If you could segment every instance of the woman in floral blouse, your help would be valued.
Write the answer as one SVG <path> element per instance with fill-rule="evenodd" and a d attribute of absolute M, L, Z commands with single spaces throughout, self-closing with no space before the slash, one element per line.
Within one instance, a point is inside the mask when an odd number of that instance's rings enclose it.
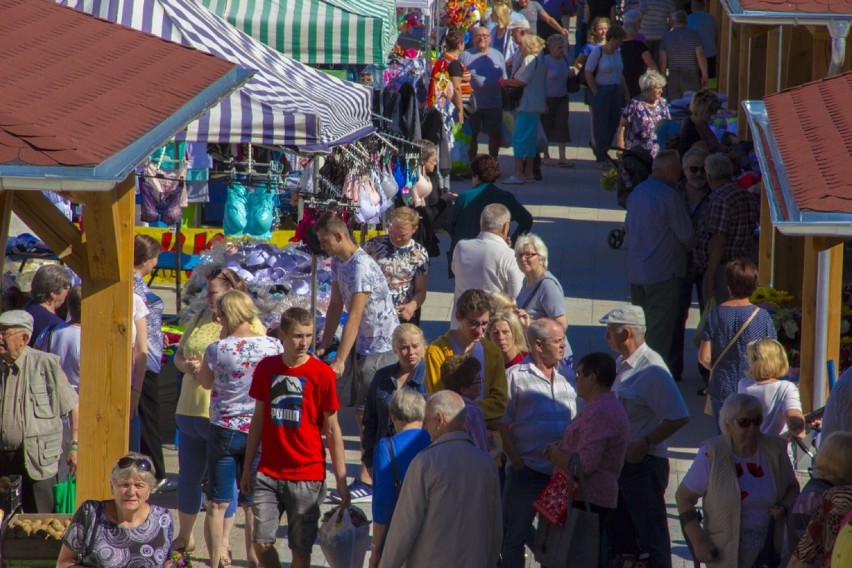
<path fill-rule="evenodd" d="M 618 147 L 628 149 L 636 146 L 640 146 L 648 150 L 654 158 L 660 150 L 657 140 L 657 125 L 662 122 L 671 118 L 667 102 L 661 95 L 666 84 L 666 78 L 656 71 L 648 70 L 639 79 L 639 85 L 641 89 L 641 95 L 630 100 L 622 112 L 622 117 L 616 135 Z"/>
<path fill-rule="evenodd" d="M 205 521 L 210 540 L 207 544 L 211 566 L 218 567 L 223 544 L 225 512 L 236 491 L 235 481 L 241 477 L 248 432 L 255 405 L 248 393 L 255 367 L 263 358 L 282 354 L 282 347 L 279 339 L 260 335 L 252 330 L 252 323 L 259 313 L 251 298 L 245 293 L 238 290 L 230 290 L 219 298 L 216 309 L 222 328 L 222 339 L 211 344 L 205 352 L 203 364 L 196 378 L 201 385 L 211 389 L 209 414 L 210 426 L 207 449 L 208 473 L 208 509 Z M 249 564 L 257 567 L 258 561 L 253 549 L 253 518 L 250 495 L 239 495 L 239 503 L 243 507 L 246 518 L 245 538 Z"/>

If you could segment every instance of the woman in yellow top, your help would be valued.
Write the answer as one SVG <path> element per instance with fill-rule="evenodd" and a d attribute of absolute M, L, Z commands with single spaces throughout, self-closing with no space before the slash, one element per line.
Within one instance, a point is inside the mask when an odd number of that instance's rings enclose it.
<path fill-rule="evenodd" d="M 192 535 L 197 516 L 202 504 L 202 480 L 206 471 L 209 422 L 210 389 L 204 388 L 197 379 L 201 366 L 203 355 L 209 345 L 219 340 L 222 328 L 215 311 L 217 300 L 228 291 L 236 289 L 247 293 L 247 286 L 240 276 L 228 268 L 216 268 L 208 275 L 206 298 L 209 306 L 195 315 L 189 322 L 180 342 L 174 359 L 177 367 L 184 374 L 176 410 L 176 422 L 180 432 L 178 490 L 179 533 L 173 543 L 173 550 L 192 552 L 196 548 Z M 229 506 L 225 516 L 225 543 L 230 542 L 229 538 L 237 506 L 236 499 Z M 252 330 L 265 335 L 266 330 L 258 319 L 252 323 Z M 221 553 L 224 565 L 230 565 L 230 549 Z"/>

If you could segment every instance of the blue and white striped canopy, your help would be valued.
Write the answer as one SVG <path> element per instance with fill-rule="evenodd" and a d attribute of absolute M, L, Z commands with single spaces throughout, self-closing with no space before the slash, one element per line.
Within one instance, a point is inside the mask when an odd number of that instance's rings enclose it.
<path fill-rule="evenodd" d="M 193 0 L 56 0 L 56 2 L 77 10 L 179 43 L 258 71 L 246 85 L 189 126 L 185 135 L 185 140 L 213 143 L 248 143 L 309 149 L 352 141 L 371 131 L 371 93 L 367 88 L 329 76 L 286 57 L 235 28 Z"/>

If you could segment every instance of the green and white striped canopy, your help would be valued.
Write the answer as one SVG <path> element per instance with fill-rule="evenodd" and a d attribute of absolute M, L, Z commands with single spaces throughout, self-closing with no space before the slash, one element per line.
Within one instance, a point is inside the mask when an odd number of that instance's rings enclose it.
<path fill-rule="evenodd" d="M 384 66 L 388 54 L 395 44 L 398 35 L 394 0 L 198 0 L 206 7 L 242 31 L 287 56 L 307 64 L 369 64 Z"/>

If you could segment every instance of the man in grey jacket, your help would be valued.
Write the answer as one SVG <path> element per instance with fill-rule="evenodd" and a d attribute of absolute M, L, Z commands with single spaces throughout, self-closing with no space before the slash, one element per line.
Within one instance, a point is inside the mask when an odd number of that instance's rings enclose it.
<path fill-rule="evenodd" d="M 499 557 L 502 535 L 499 479 L 495 463 L 488 454 L 476 448 L 465 430 L 465 403 L 458 394 L 445 390 L 432 395 L 426 406 L 424 426 L 432 438 L 433 443 L 415 457 L 407 471 L 381 556 L 380 568 L 452 566 L 473 566 L 487 568 L 495 567 Z"/>
<path fill-rule="evenodd" d="M 77 461 L 78 397 L 62 370 L 57 356 L 27 347 L 33 328 L 33 317 L 24 310 L 11 310 L 0 314 L 0 476 L 20 475 L 22 479 L 22 505 L 25 512 L 52 513 L 54 507 L 53 486 L 57 481 L 58 464 L 62 457 L 63 415 L 70 414 L 72 438 L 71 446 L 65 458 L 73 475 Z"/>

